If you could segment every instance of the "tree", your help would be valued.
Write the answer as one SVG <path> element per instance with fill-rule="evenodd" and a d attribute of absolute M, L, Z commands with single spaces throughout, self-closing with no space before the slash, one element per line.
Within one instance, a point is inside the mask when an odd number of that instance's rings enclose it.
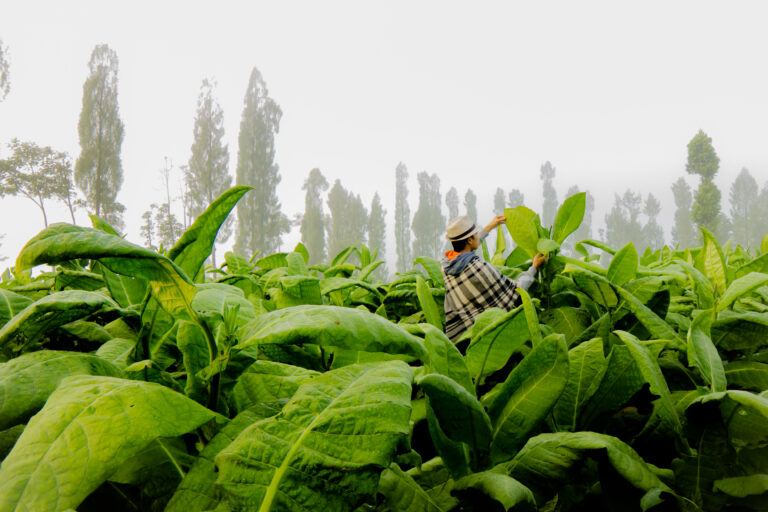
<path fill-rule="evenodd" d="M 229 159 L 228 147 L 224 142 L 223 111 L 214 97 L 215 81 L 204 79 L 198 96 L 190 158 L 185 173 L 187 209 L 191 217 L 197 217 L 219 196 L 231 187 L 232 178 L 228 171 Z M 232 221 L 228 219 L 220 228 L 216 241 L 225 242 L 231 235 Z M 170 194 L 168 190 L 168 210 L 166 215 L 167 227 L 172 229 L 168 234 L 173 239 L 172 221 L 170 211 Z M 216 266 L 215 243 L 211 254 L 212 264 Z"/>
<path fill-rule="evenodd" d="M 157 249 L 153 243 L 154 241 L 165 250 L 170 249 L 178 240 L 182 232 L 182 225 L 171 211 L 167 202 L 160 205 L 153 203 L 148 210 L 142 214 L 143 223 L 140 229 L 140 233 L 144 240 L 147 247 Z"/>
<path fill-rule="evenodd" d="M 8 48 L 3 46 L 2 38 L 0 40 L 0 102 L 2 102 L 7 96 L 10 90 L 10 75 L 9 68 L 10 68 L 8 56 Z"/>
<path fill-rule="evenodd" d="M 356 196 L 345 190 L 338 178 L 328 194 L 328 204 L 330 215 L 328 226 L 328 246 L 329 256 L 334 256 L 347 247 L 366 243 L 366 238 L 368 222 L 368 214 L 359 195 Z"/>
<path fill-rule="evenodd" d="M 509 192 L 508 197 L 507 206 L 510 208 L 514 208 L 520 206 L 524 204 L 524 194 L 517 189 L 514 189 Z"/>
<path fill-rule="evenodd" d="M 153 216 L 153 211 L 156 207 L 156 204 L 152 204 L 149 209 L 142 214 L 143 223 L 140 229 L 140 233 L 145 242 L 146 247 L 154 250 L 156 248 L 153 242 L 153 238 L 155 227 Z"/>
<path fill-rule="evenodd" d="M 756 181 L 745 167 L 743 168 L 731 186 L 729 195 L 732 236 L 736 242 L 745 246 L 761 245 L 761 228 L 759 220 L 759 210 L 758 199 L 759 187 Z"/>
<path fill-rule="evenodd" d="M 118 103 L 118 59 L 116 53 L 106 45 L 98 45 L 93 50 L 89 63 L 90 73 L 83 86 L 82 108 L 78 125 L 78 129 L 81 152 L 75 167 L 75 182 L 83 193 L 87 207 L 95 214 L 117 227 L 122 227 L 122 213 L 125 207 L 115 200 L 123 181 L 123 173 L 120 153 L 124 135 L 124 125 L 119 116 Z"/>
<path fill-rule="evenodd" d="M 459 200 L 457 191 L 455 187 L 451 187 L 446 195 L 446 204 L 448 208 L 448 213 L 449 221 L 459 216 Z"/>
<path fill-rule="evenodd" d="M 558 208 L 557 194 L 552 182 L 556 173 L 556 168 L 547 160 L 540 168 L 540 178 L 543 183 L 543 188 L 542 225 L 548 226 L 554 223 L 556 212 Z"/>
<path fill-rule="evenodd" d="M 396 267 L 397 272 L 404 272 L 410 268 L 411 262 L 411 253 L 410 210 L 408 202 L 408 195 L 407 184 L 408 172 L 406 167 L 401 161 L 395 170 L 396 178 L 395 211 L 395 238 L 397 258 Z"/>
<path fill-rule="evenodd" d="M 649 194 L 644 205 L 643 213 L 647 216 L 647 221 L 642 230 L 643 238 L 645 246 L 654 250 L 661 248 L 664 244 L 664 234 L 663 229 L 658 223 L 657 218 L 661 210 L 661 204 L 653 194 Z"/>
<path fill-rule="evenodd" d="M 267 254 L 277 251 L 281 243 L 282 234 L 290 231 L 290 220 L 281 211 L 281 206 L 276 195 L 276 188 L 280 181 L 279 167 L 275 162 L 275 152 L 274 135 L 279 132 L 279 125 L 282 114 L 281 109 L 269 95 L 266 85 L 259 71 L 254 66 L 245 95 L 238 142 L 238 159 L 236 180 L 238 185 L 248 185 L 255 188 L 238 202 L 237 209 L 238 222 L 236 232 L 235 251 L 244 254 L 251 254 L 257 251 Z"/>
<path fill-rule="evenodd" d="M 477 209 L 477 198 L 474 192 L 469 188 L 465 194 L 464 201 L 465 213 L 469 218 L 475 222 L 478 222 Z"/>
<path fill-rule="evenodd" d="M 378 248 L 377 259 L 386 261 L 386 224 L 385 219 L 386 211 L 383 207 L 378 193 L 375 193 L 372 201 L 368 223 L 368 243 L 369 247 L 372 251 Z M 385 262 L 376 269 L 375 275 L 381 279 L 387 275 L 386 264 Z"/>
<path fill-rule="evenodd" d="M 0 196 L 9 195 L 26 197 L 34 202 L 40 209 L 43 216 L 44 226 L 48 227 L 48 221 L 45 205 L 46 199 L 66 197 L 71 185 L 71 179 L 72 171 L 70 159 L 66 153 L 53 151 L 50 147 L 40 147 L 32 142 L 21 142 L 17 139 L 13 139 L 9 145 L 12 154 L 9 159 L 0 161 Z"/>
<path fill-rule="evenodd" d="M 720 216 L 720 209 L 721 193 L 713 181 L 719 167 L 719 159 L 712 145 L 712 139 L 700 130 L 688 144 L 688 159 L 685 170 L 690 174 L 699 175 L 702 179 L 696 192 L 693 205 L 691 210 L 693 222 L 698 226 L 703 227 L 716 234 L 720 234 L 718 228 Z"/>
<path fill-rule="evenodd" d="M 672 190 L 676 207 L 674 226 L 672 230 L 672 243 L 681 248 L 693 247 L 696 241 L 693 225 L 691 219 L 691 214 L 692 196 L 690 187 L 682 176 L 672 185 Z"/>
<path fill-rule="evenodd" d="M 441 207 L 440 180 L 436 173 L 430 176 L 427 172 L 422 172 L 417 175 L 419 186 L 419 206 L 413 218 L 412 229 L 414 233 L 413 252 L 414 256 L 427 256 L 436 258 L 441 251 L 443 234 L 445 230 L 445 219 L 442 214 Z"/>
<path fill-rule="evenodd" d="M 302 187 L 305 192 L 305 208 L 300 227 L 301 239 L 310 254 L 310 264 L 315 264 L 325 260 L 325 225 L 321 193 L 329 188 L 329 184 L 318 168 L 314 168 L 310 172 Z"/>
<path fill-rule="evenodd" d="M 615 195 L 615 202 L 610 212 L 605 217 L 606 230 L 605 235 L 608 245 L 618 248 L 631 241 L 637 246 L 641 246 L 644 244 L 643 239 L 642 226 L 639 220 L 639 216 L 641 212 L 642 196 L 638 193 L 634 193 L 628 189 L 623 196 Z"/>

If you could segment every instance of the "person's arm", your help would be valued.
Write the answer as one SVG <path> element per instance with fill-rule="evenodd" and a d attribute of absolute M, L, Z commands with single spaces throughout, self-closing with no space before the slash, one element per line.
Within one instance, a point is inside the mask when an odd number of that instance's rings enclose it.
<path fill-rule="evenodd" d="M 528 270 L 517 276 L 517 283 L 518 287 L 526 291 L 534 281 L 538 270 L 546 262 L 546 254 L 538 253 L 534 258 L 533 263 Z"/>

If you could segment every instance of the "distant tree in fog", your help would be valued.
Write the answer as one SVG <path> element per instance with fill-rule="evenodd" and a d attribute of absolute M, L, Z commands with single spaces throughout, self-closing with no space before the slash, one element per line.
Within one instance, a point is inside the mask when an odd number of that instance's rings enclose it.
<path fill-rule="evenodd" d="M 419 206 L 413 217 L 412 228 L 414 234 L 413 249 L 413 256 L 427 256 L 433 258 L 438 258 L 443 245 L 446 221 L 441 211 L 440 179 L 436 174 L 429 175 L 426 171 L 417 174 L 419 186 Z"/>
<path fill-rule="evenodd" d="M 642 238 L 645 246 L 655 250 L 664 246 L 664 234 L 663 229 L 658 223 L 657 218 L 661 210 L 661 204 L 653 194 L 649 194 L 644 205 L 643 213 L 648 217 L 646 223 L 642 229 Z"/>
<path fill-rule="evenodd" d="M 508 196 L 507 207 L 512 208 L 523 205 L 524 203 L 524 194 L 517 189 L 514 189 L 509 192 Z"/>
<path fill-rule="evenodd" d="M 553 224 L 558 206 L 557 194 L 552 182 L 556 173 L 555 167 L 548 161 L 540 167 L 540 178 L 543 184 L 543 201 L 541 221 L 543 226 L 549 226 Z"/>
<path fill-rule="evenodd" d="M 465 194 L 464 201 L 465 213 L 473 222 L 479 223 L 477 216 L 477 198 L 475 194 L 472 189 L 468 189 Z"/>
<path fill-rule="evenodd" d="M 90 211 L 120 229 L 123 225 L 122 217 L 125 207 L 115 200 L 123 181 L 123 172 L 120 154 L 124 135 L 124 125 L 120 118 L 118 106 L 118 58 L 116 52 L 105 45 L 97 45 L 92 52 L 89 64 L 89 75 L 83 86 L 82 108 L 78 125 L 78 132 L 81 152 L 76 162 L 74 176 L 76 185 L 80 188 L 85 198 L 85 202 Z"/>
<path fill-rule="evenodd" d="M 759 187 L 756 181 L 745 167 L 743 168 L 731 186 L 729 196 L 732 235 L 736 243 L 746 246 L 759 246 L 763 236 L 768 229 L 761 221 L 761 209 L 758 203 Z"/>
<path fill-rule="evenodd" d="M 713 180 L 719 168 L 719 159 L 712 144 L 712 139 L 700 130 L 688 144 L 688 159 L 685 170 L 690 174 L 700 175 L 701 181 L 695 195 L 691 211 L 693 221 L 697 226 L 704 227 L 716 235 L 723 236 L 719 229 L 721 194 Z"/>
<path fill-rule="evenodd" d="M 368 223 L 368 244 L 371 251 L 378 249 L 377 260 L 386 261 L 386 224 L 385 219 L 386 211 L 383 207 L 378 193 L 375 193 L 372 201 Z M 374 274 L 380 278 L 385 278 L 388 274 L 385 262 L 377 268 Z"/>
<path fill-rule="evenodd" d="M 623 196 L 615 195 L 615 200 L 614 205 L 610 211 L 605 217 L 605 235 L 607 244 L 618 249 L 631 241 L 638 247 L 644 247 L 642 230 L 642 226 L 640 222 L 640 217 L 642 202 L 642 196 L 627 189 Z"/>
<path fill-rule="evenodd" d="M 348 246 L 358 246 L 367 242 L 368 213 L 359 195 L 355 195 L 345 189 L 338 178 L 331 188 L 327 200 L 330 216 L 327 226 L 328 238 L 327 242 L 328 248 L 328 256 L 333 257 Z"/>
<path fill-rule="evenodd" d="M 412 264 L 411 251 L 411 229 L 410 210 L 408 202 L 408 194 L 407 183 L 408 173 L 407 168 L 401 161 L 396 168 L 395 220 L 395 238 L 397 258 L 396 267 L 396 272 L 404 272 L 408 270 Z"/>
<path fill-rule="evenodd" d="M 682 176 L 672 185 L 672 190 L 676 207 L 674 226 L 672 230 L 672 243 L 682 248 L 693 247 L 696 243 L 696 238 L 691 217 L 692 196 L 690 187 Z"/>
<path fill-rule="evenodd" d="M 198 97 L 193 133 L 193 141 L 188 165 L 184 168 L 186 189 L 185 198 L 187 204 L 185 209 L 192 218 L 199 216 L 214 200 L 231 187 L 232 177 L 229 173 L 229 150 L 224 141 L 225 136 L 223 111 L 214 97 L 215 80 L 203 79 Z M 168 178 L 166 175 L 165 182 L 168 197 L 166 218 L 168 233 L 166 240 L 176 239 L 180 234 L 174 234 L 175 221 L 170 213 L 170 196 Z M 223 244 L 231 235 L 233 222 L 230 216 L 220 229 L 216 241 Z M 212 264 L 216 265 L 215 243 L 211 253 Z"/>
<path fill-rule="evenodd" d="M 448 215 L 449 221 L 459 216 L 459 200 L 457 191 L 455 187 L 451 187 L 446 195 L 446 204 L 448 208 Z"/>
<path fill-rule="evenodd" d="M 325 225 L 321 193 L 328 189 L 329 184 L 318 168 L 313 168 L 302 186 L 305 191 L 305 207 L 300 226 L 301 239 L 310 255 L 309 263 L 314 264 L 325 261 Z"/>
<path fill-rule="evenodd" d="M 8 55 L 8 48 L 3 45 L 2 39 L 0 39 L 0 102 L 2 102 L 8 94 L 10 90 L 10 65 Z"/>
<path fill-rule="evenodd" d="M 290 230 L 290 222 L 287 216 L 282 213 L 276 190 L 281 178 L 279 174 L 279 167 L 275 161 L 275 151 L 274 136 L 278 133 L 282 112 L 280 108 L 273 99 L 269 97 L 268 90 L 260 72 L 254 67 L 251 74 L 245 95 L 238 140 L 238 158 L 236 180 L 237 185 L 248 185 L 254 188 L 237 203 L 237 221 L 235 251 L 243 255 L 250 255 L 259 250 L 262 254 L 271 254 L 279 249 L 282 235 Z"/>

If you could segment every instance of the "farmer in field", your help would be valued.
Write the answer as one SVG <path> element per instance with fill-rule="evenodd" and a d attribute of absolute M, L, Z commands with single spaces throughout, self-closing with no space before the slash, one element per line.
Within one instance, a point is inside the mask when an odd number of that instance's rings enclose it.
<path fill-rule="evenodd" d="M 520 298 L 515 288 L 527 290 L 534 280 L 537 271 L 545 262 L 546 256 L 540 253 L 536 255 L 531 268 L 519 275 L 516 281 L 510 279 L 501 274 L 492 264 L 484 261 L 474 252 L 491 230 L 504 223 L 506 219 L 503 215 L 498 215 L 484 228 L 478 227 L 468 216 L 461 216 L 451 220 L 447 227 L 446 237 L 454 248 L 446 253 L 441 263 L 446 289 L 445 298 L 446 334 L 454 343 L 463 332 L 472 327 L 477 316 L 486 309 L 494 307 L 510 310 L 520 304 Z"/>

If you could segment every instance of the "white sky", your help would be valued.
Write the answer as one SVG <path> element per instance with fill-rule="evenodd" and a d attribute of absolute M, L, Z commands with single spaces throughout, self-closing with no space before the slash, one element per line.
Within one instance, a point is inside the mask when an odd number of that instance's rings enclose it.
<path fill-rule="evenodd" d="M 124 183 L 117 199 L 127 206 L 127 239 L 140 243 L 141 214 L 151 203 L 164 201 L 158 173 L 166 155 L 178 166 L 189 159 L 197 97 L 203 77 L 214 77 L 224 114 L 232 175 L 237 162 L 237 140 L 244 93 L 252 67 L 257 66 L 284 115 L 276 142 L 282 181 L 277 191 L 288 216 L 304 210 L 302 184 L 311 168 L 318 166 L 331 183 L 338 178 L 369 205 L 375 190 L 379 192 L 388 212 L 389 262 L 393 266 L 394 169 L 401 160 L 409 167 L 411 211 L 417 210 L 417 171 L 438 172 L 443 194 L 454 185 L 462 197 L 468 186 L 478 193 L 481 223 L 490 218 L 495 187 L 522 189 L 529 207 L 541 209 L 540 164 L 549 159 L 557 168 L 555 183 L 560 200 L 573 183 L 596 195 L 595 237 L 616 191 L 654 192 L 663 204 L 661 222 L 669 239 L 674 208 L 670 187 L 685 171 L 686 145 L 700 128 L 710 135 L 722 162 L 718 179 L 727 212 L 728 188 L 742 166 L 749 169 L 761 185 L 768 181 L 768 31 L 764 30 L 768 4 L 758 1 L 413 2 L 292 2 L 48 1 L 6 0 L 0 8 L 0 37 L 11 52 L 11 93 L 0 105 L 0 157 L 8 156 L 7 143 L 15 136 L 79 156 L 77 127 L 88 60 L 95 44 L 107 43 L 119 56 L 119 105 L 126 132 L 122 150 Z M 29 199 L 7 197 L 0 200 L 1 253 L 10 265 L 24 243 L 43 227 L 40 211 Z M 67 209 L 50 202 L 49 220 L 68 221 Z M 283 245 L 289 249 L 299 238 L 295 229 Z M 80 212 L 78 223 L 86 224 L 85 212 Z"/>

